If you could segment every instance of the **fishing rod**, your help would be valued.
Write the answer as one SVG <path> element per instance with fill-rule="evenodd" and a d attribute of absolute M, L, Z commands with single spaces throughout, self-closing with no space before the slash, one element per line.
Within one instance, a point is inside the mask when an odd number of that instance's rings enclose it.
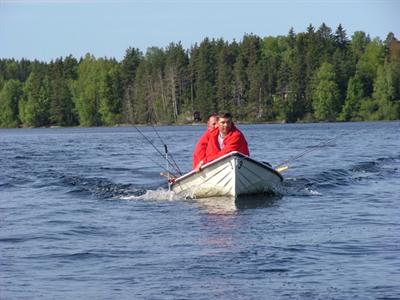
<path fill-rule="evenodd" d="M 150 156 L 143 154 L 143 155 L 158 166 L 165 171 L 167 172 L 165 173 L 161 172 L 160 174 L 161 176 L 168 177 L 169 180 L 171 177 L 170 175 L 172 175 L 172 179 L 177 177 L 176 174 L 172 173 L 170 170 L 163 166 L 158 162 L 150 157 Z"/>
<path fill-rule="evenodd" d="M 158 137 L 163 145 L 164 145 L 164 148 L 166 156 L 168 155 L 168 148 L 166 144 L 159 134 L 154 125 L 152 123 L 152 127 Z M 175 167 L 176 167 L 175 169 L 177 170 L 180 175 L 182 175 L 182 173 L 179 167 L 174 159 L 172 155 L 172 153 L 171 152 L 170 156 L 173 162 Z"/>
<path fill-rule="evenodd" d="M 182 175 L 181 171 L 172 164 L 168 158 L 168 157 L 163 155 L 160 151 L 151 141 L 147 136 L 134 125 L 133 126 L 142 136 L 157 152 L 164 160 L 165 158 L 167 162 L 167 166 L 169 165 L 173 167 L 180 175 Z"/>
<path fill-rule="evenodd" d="M 325 146 L 344 134 L 344 131 L 343 133 L 336 136 L 326 141 L 322 141 L 322 142 L 316 145 L 309 147 L 311 148 L 304 151 L 299 154 L 294 156 L 289 159 L 282 162 L 275 167 L 275 170 L 279 171 L 277 172 L 282 172 L 288 169 L 289 167 L 287 164 L 300 158 L 307 154 L 312 152 L 318 149 L 323 146 Z"/>

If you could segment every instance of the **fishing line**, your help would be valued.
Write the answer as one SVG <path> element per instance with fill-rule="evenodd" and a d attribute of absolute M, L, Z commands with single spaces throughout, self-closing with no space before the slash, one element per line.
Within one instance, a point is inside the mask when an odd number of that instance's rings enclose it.
<path fill-rule="evenodd" d="M 322 141 L 322 142 L 316 145 L 309 147 L 312 149 L 308 149 L 295 156 L 294 156 L 289 159 L 282 162 L 275 167 L 275 169 L 279 169 L 278 168 L 283 166 L 302 157 L 307 154 L 312 152 L 318 149 L 323 146 L 327 145 L 338 138 L 346 133 L 347 132 L 344 132 L 326 141 Z"/>
<path fill-rule="evenodd" d="M 168 170 L 167 169 L 166 167 L 161 165 L 160 163 L 153 159 L 149 156 L 145 154 L 142 153 L 144 156 L 154 163 L 159 167 L 161 168 L 168 173 L 174 177 L 178 177 L 175 174 Z"/>
<path fill-rule="evenodd" d="M 164 145 L 165 153 L 168 153 L 168 149 L 166 144 L 159 134 L 154 125 L 152 125 L 152 127 L 158 137 L 163 145 Z M 181 176 L 182 174 L 182 173 L 179 167 L 175 161 L 173 157 L 172 153 L 170 153 L 170 156 L 174 164 L 175 168 L 178 172 Z"/>
<path fill-rule="evenodd" d="M 169 165 L 175 169 L 179 174 L 182 174 L 179 169 L 176 168 L 160 151 L 151 141 L 148 137 L 144 135 L 142 131 L 140 131 L 134 124 L 133 126 L 142 136 L 149 144 L 153 146 L 153 147 L 161 157 L 167 161 Z"/>

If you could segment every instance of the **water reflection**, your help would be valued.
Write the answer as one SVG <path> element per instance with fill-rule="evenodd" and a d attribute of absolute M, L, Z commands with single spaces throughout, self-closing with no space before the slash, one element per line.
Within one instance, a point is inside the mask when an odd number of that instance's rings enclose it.
<path fill-rule="evenodd" d="M 242 210 L 248 209 L 263 208 L 273 206 L 276 201 L 282 198 L 282 196 L 274 195 L 250 195 L 246 196 L 241 196 L 235 199 L 234 197 L 214 197 L 194 199 L 193 201 L 201 208 L 206 210 L 209 214 L 226 215 L 235 214 Z"/>

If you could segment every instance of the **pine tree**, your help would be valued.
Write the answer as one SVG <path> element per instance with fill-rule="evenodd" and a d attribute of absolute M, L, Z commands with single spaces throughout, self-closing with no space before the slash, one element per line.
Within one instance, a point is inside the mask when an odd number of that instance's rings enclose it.
<path fill-rule="evenodd" d="M 295 47 L 293 50 L 293 57 L 290 68 L 291 70 L 290 79 L 290 83 L 289 85 L 292 92 L 289 98 L 291 102 L 290 107 L 290 115 L 289 120 L 292 122 L 302 119 L 307 111 L 310 106 L 311 108 L 311 99 L 306 99 L 307 80 L 306 76 L 303 75 L 306 74 L 307 67 L 305 58 L 307 49 L 306 48 L 306 43 L 307 43 L 305 35 L 302 33 L 297 35 Z"/>
<path fill-rule="evenodd" d="M 101 96 L 99 110 L 101 117 L 102 124 L 110 126 L 115 125 L 121 123 L 122 119 L 122 110 L 123 90 L 123 86 L 121 73 L 119 65 L 114 65 L 105 75 L 100 84 L 101 92 Z"/>
<path fill-rule="evenodd" d="M 370 42 L 370 38 L 362 31 L 355 31 L 353 35 L 351 40 L 350 47 L 356 62 L 357 63 L 358 61 L 364 53 L 367 46 Z"/>
<path fill-rule="evenodd" d="M 216 75 L 216 52 L 215 41 L 211 41 L 206 37 L 199 46 L 195 64 L 195 79 L 194 86 L 195 90 L 194 107 L 195 110 L 200 112 L 201 117 L 204 119 L 212 112 L 216 111 L 216 93 L 215 89 Z"/>
<path fill-rule="evenodd" d="M 180 43 L 176 44 L 172 43 L 167 47 L 165 54 L 166 56 L 165 75 L 165 79 L 167 103 L 172 109 L 171 118 L 167 121 L 172 122 L 177 122 L 178 118 L 182 111 L 182 108 L 188 106 L 189 98 L 189 90 L 188 65 L 188 58 L 187 54 Z"/>
<path fill-rule="evenodd" d="M 320 46 L 319 49 L 320 54 L 319 55 L 321 64 L 324 62 L 330 62 L 330 58 L 332 55 L 335 49 L 335 43 L 334 36 L 333 36 L 331 28 L 329 27 L 324 23 L 322 23 L 320 27 L 318 29 L 316 33 L 317 41 L 318 45 Z"/>
<path fill-rule="evenodd" d="M 245 115 L 249 121 L 253 121 L 260 120 L 263 116 L 265 106 L 264 87 L 265 77 L 263 73 L 263 68 L 264 66 L 261 61 L 261 39 L 255 35 L 245 35 L 242 42 L 241 49 L 241 54 L 244 58 L 244 63 L 246 75 L 248 82 L 248 89 L 245 95 L 246 106 Z"/>
<path fill-rule="evenodd" d="M 334 41 L 337 47 L 341 49 L 344 49 L 348 47 L 349 41 L 347 37 L 346 32 L 342 26 L 343 25 L 339 24 L 335 32 L 334 37 Z"/>
<path fill-rule="evenodd" d="M 274 97 L 278 92 L 278 71 L 282 62 L 282 55 L 288 46 L 285 39 L 282 37 L 267 37 L 263 39 L 261 49 L 261 58 L 263 66 L 264 79 L 265 107 L 264 118 L 269 121 L 277 119 L 277 112 L 274 106 Z"/>
<path fill-rule="evenodd" d="M 227 43 L 224 43 L 220 48 L 217 59 L 217 75 L 216 86 L 217 108 L 218 111 L 232 111 L 234 106 L 234 90 L 232 82 L 233 80 L 233 69 L 235 62 L 236 58 L 235 49 Z"/>
<path fill-rule="evenodd" d="M 123 118 L 125 122 L 134 122 L 134 88 L 136 75 L 139 65 L 143 60 L 143 56 L 142 52 L 138 49 L 129 47 L 126 51 L 125 55 L 121 63 L 121 77 L 123 88 Z"/>
<path fill-rule="evenodd" d="M 51 124 L 55 125 L 64 126 L 68 126 L 77 125 L 77 116 L 75 115 L 74 104 L 72 98 L 72 94 L 70 88 L 69 81 L 67 76 L 73 76 L 70 72 L 69 65 L 67 70 L 65 64 L 62 59 L 57 59 L 55 62 L 50 64 L 50 74 L 51 78 L 50 83 L 50 120 Z"/>

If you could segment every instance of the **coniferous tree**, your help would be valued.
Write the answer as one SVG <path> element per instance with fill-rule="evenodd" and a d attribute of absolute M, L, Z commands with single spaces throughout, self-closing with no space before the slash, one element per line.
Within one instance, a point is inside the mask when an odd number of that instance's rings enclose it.
<path fill-rule="evenodd" d="M 246 96 L 249 84 L 246 72 L 246 62 L 241 52 L 240 47 L 238 53 L 234 66 L 233 73 L 233 81 L 234 99 L 233 114 L 239 119 L 244 119 L 245 115 Z"/>
<path fill-rule="evenodd" d="M 133 99 L 131 100 L 131 104 L 133 109 L 132 114 L 132 119 L 133 123 L 141 123 L 141 124 L 149 122 L 150 108 L 149 102 L 148 95 L 146 91 L 150 80 L 150 77 L 147 70 L 147 63 L 148 62 L 144 61 L 139 64 L 136 74 L 135 79 L 133 91 L 134 91 Z"/>
<path fill-rule="evenodd" d="M 335 45 L 340 49 L 345 49 L 348 47 L 349 41 L 347 37 L 346 31 L 344 29 L 341 24 L 339 24 L 336 30 L 333 38 L 334 38 Z"/>
<path fill-rule="evenodd" d="M 196 70 L 194 88 L 195 86 L 195 93 L 194 106 L 195 110 L 199 111 L 203 119 L 206 119 L 207 115 L 217 110 L 216 103 L 216 93 L 215 89 L 216 73 L 216 52 L 215 41 L 211 41 L 206 37 L 199 46 L 195 64 L 195 68 Z"/>
<path fill-rule="evenodd" d="M 290 102 L 290 109 L 287 111 L 290 112 L 288 120 L 291 122 L 294 122 L 303 118 L 307 107 L 311 107 L 311 99 L 305 99 L 306 91 L 307 79 L 304 75 L 306 72 L 305 55 L 306 57 L 306 40 L 304 34 L 298 34 L 297 37 L 295 47 L 293 50 L 293 54 L 291 62 L 290 87 L 291 93 L 288 99 Z"/>
<path fill-rule="evenodd" d="M 287 122 L 291 122 L 295 121 L 294 112 L 294 102 L 296 98 L 294 90 L 292 86 L 291 74 L 292 72 L 291 68 L 294 55 L 294 48 L 291 47 L 290 38 L 286 40 L 288 40 L 288 46 L 282 54 L 282 62 L 278 71 L 277 80 L 277 93 L 274 98 L 274 110 L 278 116 L 279 120 Z"/>
<path fill-rule="evenodd" d="M 321 57 L 320 47 L 318 43 L 318 37 L 313 26 L 310 24 L 308 27 L 304 37 L 305 41 L 305 51 L 304 55 L 305 67 L 305 88 L 304 93 L 305 105 L 304 110 L 305 108 L 305 114 L 310 114 L 312 111 L 312 83 L 313 77 L 317 69 L 320 65 L 320 55 Z"/>
<path fill-rule="evenodd" d="M 250 121 L 260 120 L 262 118 L 264 107 L 264 97 L 263 85 L 264 87 L 263 65 L 261 61 L 261 40 L 258 36 L 252 35 L 245 35 L 242 42 L 241 49 L 241 54 L 243 57 L 245 72 L 245 77 L 247 81 L 247 90 L 244 94 L 246 105 L 244 112 L 246 117 Z"/>
<path fill-rule="evenodd" d="M 358 61 L 364 53 L 367 46 L 370 42 L 370 38 L 362 31 L 355 31 L 353 35 L 351 40 L 350 47 L 353 55 L 356 62 L 357 63 Z"/>
<path fill-rule="evenodd" d="M 139 66 L 143 59 L 143 53 L 138 49 L 129 47 L 126 51 L 125 55 L 121 63 L 121 77 L 123 88 L 123 116 L 125 122 L 134 123 L 134 90 L 136 74 Z"/>
<path fill-rule="evenodd" d="M 188 58 L 187 54 L 180 43 L 176 44 L 172 43 L 167 47 L 165 55 L 166 55 L 165 76 L 167 104 L 172 107 L 172 113 L 168 119 L 169 122 L 176 122 L 180 114 L 184 111 L 184 107 L 188 107 L 188 103 L 189 95 L 188 90 L 189 84 L 187 68 L 188 68 Z"/>
<path fill-rule="evenodd" d="M 69 80 L 67 76 L 73 76 L 71 73 L 69 64 L 67 67 L 62 59 L 57 59 L 55 62 L 50 64 L 50 110 L 50 121 L 52 125 L 66 126 L 77 125 L 77 117 L 75 113 L 75 109 L 70 88 Z"/>
<path fill-rule="evenodd" d="M 265 106 L 265 115 L 264 113 L 265 120 L 271 121 L 276 119 L 280 108 L 276 109 L 275 100 L 278 97 L 274 97 L 278 92 L 278 76 L 280 67 L 282 63 L 282 54 L 286 50 L 288 46 L 285 37 L 267 37 L 262 40 L 261 58 L 263 65 L 265 84 L 264 83 L 265 93 L 265 97 L 266 101 Z"/>
<path fill-rule="evenodd" d="M 118 124 L 122 122 L 122 110 L 123 90 L 123 86 L 121 73 L 119 65 L 114 65 L 105 75 L 101 84 L 101 95 L 99 111 L 101 118 L 102 124 L 108 125 L 110 126 Z"/>
<path fill-rule="evenodd" d="M 342 25 L 338 25 L 334 33 L 324 22 L 316 29 L 310 23 L 305 32 L 295 33 L 292 27 L 286 36 L 268 37 L 262 39 L 254 34 L 246 34 L 241 41 L 226 42 L 222 39 L 212 40 L 206 38 L 199 44 L 185 51 L 180 43 L 172 43 L 165 48 L 149 48 L 144 56 L 138 49 L 128 48 L 122 62 L 106 58 L 97 59 L 90 55 L 77 60 L 71 56 L 46 63 L 35 60 L 0 59 L 0 92 L 2 96 L 1 126 L 21 126 L 78 125 L 85 126 L 112 125 L 123 122 L 142 123 L 180 123 L 194 120 L 194 112 L 200 112 L 203 121 L 211 111 L 230 110 L 237 120 L 254 122 L 279 120 L 288 122 L 320 120 L 375 120 L 399 118 L 399 81 L 400 45 L 393 33 L 389 33 L 384 43 L 377 38 L 372 40 L 362 31 L 355 32 L 349 41 Z M 17 97 L 11 97 L 10 83 L 18 80 L 23 86 L 23 95 L 16 101 Z"/>
<path fill-rule="evenodd" d="M 148 123 L 170 123 L 172 118 L 172 108 L 168 103 L 166 86 L 164 78 L 165 78 L 165 72 L 166 56 L 164 50 L 156 47 L 153 47 L 146 52 L 147 71 L 150 81 L 145 85 L 148 104 Z"/>
<path fill-rule="evenodd" d="M 324 23 L 322 23 L 320 27 L 318 29 L 316 33 L 317 39 L 317 43 L 318 43 L 320 47 L 319 49 L 320 55 L 319 54 L 320 60 L 320 64 L 324 63 L 325 62 L 330 62 L 330 58 L 332 55 L 334 51 L 335 47 L 335 42 L 334 37 L 332 33 L 332 29 L 329 27 Z"/>
<path fill-rule="evenodd" d="M 140 64 L 137 70 L 134 89 L 134 122 L 143 123 L 168 122 L 168 120 L 171 115 L 171 109 L 167 104 L 165 84 L 164 83 L 165 59 L 165 53 L 161 48 L 153 47 L 148 50 L 144 59 Z"/>
<path fill-rule="evenodd" d="M 218 54 L 217 61 L 217 71 L 216 90 L 217 106 L 217 110 L 226 111 L 232 111 L 233 105 L 233 98 L 234 98 L 232 81 L 233 79 L 233 68 L 235 61 L 235 54 L 232 48 L 226 42 L 220 49 Z"/>

